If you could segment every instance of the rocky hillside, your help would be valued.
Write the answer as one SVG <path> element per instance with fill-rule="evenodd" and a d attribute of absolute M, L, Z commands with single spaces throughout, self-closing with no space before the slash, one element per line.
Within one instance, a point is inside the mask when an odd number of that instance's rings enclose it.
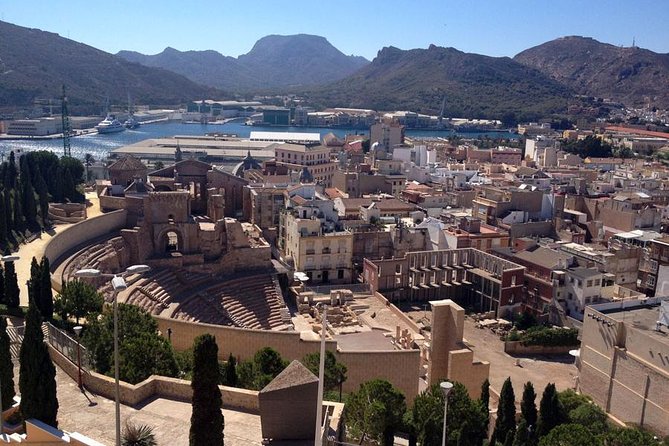
<path fill-rule="evenodd" d="M 382 110 L 410 110 L 428 113 L 438 113 L 445 96 L 445 116 L 455 116 L 499 118 L 504 115 L 527 119 L 566 111 L 567 100 L 571 95 L 569 90 L 536 70 L 523 65 L 509 58 L 498 58 L 462 52 L 452 48 L 445 48 L 432 45 L 427 49 L 402 50 L 392 47 L 383 48 L 371 63 L 351 76 L 322 88 L 309 91 L 311 101 L 322 105 L 372 108 Z"/>
<path fill-rule="evenodd" d="M 635 47 L 619 47 L 588 38 L 576 36 L 570 36 L 557 39 L 526 50 L 515 56 L 514 60 L 527 66 L 537 69 L 547 76 L 580 94 L 599 97 L 621 102 L 629 106 L 634 106 L 650 104 L 662 108 L 669 108 L 669 54 L 659 54 L 646 49 Z"/>
<path fill-rule="evenodd" d="M 169 71 L 128 62 L 87 45 L 64 38 L 56 34 L 0 22 L 0 105 L 30 105 L 35 98 L 51 98 L 60 96 L 61 86 L 65 83 L 72 104 L 102 104 L 107 96 L 113 102 L 126 103 L 128 92 L 136 103 L 160 105 L 180 104 L 192 99 L 225 96 L 222 92 L 195 83 L 178 74 Z"/>

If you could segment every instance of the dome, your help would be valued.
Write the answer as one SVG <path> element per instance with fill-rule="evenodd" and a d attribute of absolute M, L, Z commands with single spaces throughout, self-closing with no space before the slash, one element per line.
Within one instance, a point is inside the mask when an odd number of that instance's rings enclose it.
<path fill-rule="evenodd" d="M 313 183 L 314 179 L 313 176 L 306 166 L 302 166 L 304 167 L 300 173 L 299 178 L 300 183 L 306 184 L 307 183 Z"/>
<path fill-rule="evenodd" d="M 234 176 L 243 177 L 246 170 L 258 170 L 262 169 L 260 163 L 252 157 L 249 150 L 246 157 L 238 164 L 234 168 L 232 172 Z"/>

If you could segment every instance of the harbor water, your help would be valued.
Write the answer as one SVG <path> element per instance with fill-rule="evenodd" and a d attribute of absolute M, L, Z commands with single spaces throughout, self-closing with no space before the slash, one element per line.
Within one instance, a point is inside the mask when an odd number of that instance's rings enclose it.
<path fill-rule="evenodd" d="M 142 125 L 138 129 L 109 134 L 94 134 L 72 137 L 70 141 L 72 155 L 78 158 L 83 158 L 86 153 L 90 153 L 95 159 L 105 159 L 111 150 L 139 142 L 146 139 L 169 137 L 177 135 L 203 135 L 214 132 L 229 134 L 234 134 L 242 138 L 248 138 L 251 131 L 320 133 L 321 137 L 331 132 L 342 138 L 347 134 L 363 134 L 368 135 L 368 131 L 351 129 L 300 127 L 281 127 L 247 126 L 240 122 L 229 122 L 225 124 L 186 124 L 179 121 L 169 121 Z M 36 150 L 49 150 L 62 155 L 63 147 L 62 139 L 22 139 L 20 140 L 0 140 L 0 160 L 8 155 L 11 150 L 31 151 Z M 451 131 L 406 130 L 406 136 L 413 137 L 449 137 L 455 135 L 467 138 L 486 136 L 493 138 L 518 138 L 516 134 L 504 132 L 468 133 L 457 134 Z"/>

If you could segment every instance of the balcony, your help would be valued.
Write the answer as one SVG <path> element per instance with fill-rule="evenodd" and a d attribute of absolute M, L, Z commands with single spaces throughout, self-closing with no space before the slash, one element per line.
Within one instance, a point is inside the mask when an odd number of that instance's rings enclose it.
<path fill-rule="evenodd" d="M 306 249 L 305 252 L 306 255 L 314 255 L 315 253 L 315 249 Z"/>
<path fill-rule="evenodd" d="M 324 247 L 322 250 L 322 254 L 331 254 L 331 249 L 328 247 Z"/>

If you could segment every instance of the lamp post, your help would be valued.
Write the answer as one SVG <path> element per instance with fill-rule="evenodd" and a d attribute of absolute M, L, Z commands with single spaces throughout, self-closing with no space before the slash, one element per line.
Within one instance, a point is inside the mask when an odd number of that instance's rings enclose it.
<path fill-rule="evenodd" d="M 325 342 L 327 322 L 327 306 L 323 306 L 321 334 L 321 338 L 319 368 L 319 379 L 317 403 L 316 422 L 316 428 L 314 440 L 314 446 L 322 446 L 322 437 L 321 433 L 322 413 L 323 396 L 324 384 L 324 374 L 325 352 Z"/>
<path fill-rule="evenodd" d="M 126 274 L 139 274 L 150 271 L 151 268 L 147 265 L 133 265 L 125 269 L 125 273 L 117 274 L 106 274 L 96 269 L 83 269 L 79 270 L 74 273 L 75 277 L 81 278 L 104 277 L 110 277 L 113 290 L 112 301 L 113 299 L 113 309 L 114 331 L 113 335 L 114 347 L 114 367 L 115 389 L 115 422 L 116 440 L 115 442 L 116 446 L 121 446 L 120 405 L 119 360 L 118 337 L 118 294 L 122 291 L 128 288 L 123 275 Z"/>
<path fill-rule="evenodd" d="M 2 404 L 2 386 L 0 381 L 0 436 L 4 435 L 4 408 Z M 1 257 L 0 256 L 0 260 L 4 263 L 10 262 L 14 262 L 20 259 L 20 257 L 16 255 L 6 255 Z M 10 363 L 11 361 L 11 354 L 10 356 Z M 4 154 L 3 157 L 4 160 Z"/>
<path fill-rule="evenodd" d="M 440 383 L 440 387 L 444 395 L 444 410 L 443 427 L 442 442 L 442 446 L 446 446 L 447 442 L 447 418 L 448 398 L 449 394 L 453 387 L 453 383 L 445 381 Z"/>
<path fill-rule="evenodd" d="M 82 326 L 74 326 L 73 329 L 76 335 L 77 339 L 77 355 L 78 377 L 78 385 L 80 390 L 83 391 L 82 373 L 81 362 L 81 349 L 80 340 L 81 332 L 83 328 Z"/>

